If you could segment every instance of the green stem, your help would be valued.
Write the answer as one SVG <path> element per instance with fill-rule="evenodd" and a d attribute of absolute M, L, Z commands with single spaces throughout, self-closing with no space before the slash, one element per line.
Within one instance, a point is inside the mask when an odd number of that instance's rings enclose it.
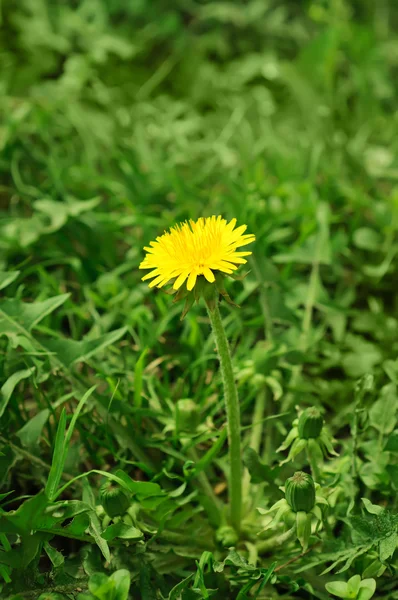
<path fill-rule="evenodd" d="M 234 376 L 230 352 L 218 305 L 216 302 L 215 307 L 207 310 L 209 315 L 215 339 L 219 357 L 224 388 L 224 393 L 226 409 L 230 464 L 229 489 L 231 524 L 239 533 L 241 524 L 242 502 L 242 472 L 241 451 L 240 428 L 240 410 L 237 389 Z"/>
<path fill-rule="evenodd" d="M 218 526 L 221 524 L 222 517 L 222 513 L 219 499 L 217 497 L 211 485 L 205 472 L 201 471 L 196 475 L 197 481 L 204 494 L 208 497 L 209 501 L 209 506 L 207 507 L 207 511 L 210 519 Z M 196 463 L 199 461 L 198 456 L 194 448 L 190 448 L 187 452 L 188 457 Z"/>
<path fill-rule="evenodd" d="M 311 452 L 307 446 L 307 458 L 310 465 L 311 473 L 312 471 L 312 476 L 315 482 L 320 483 L 321 481 L 321 473 L 318 466 L 317 462 L 316 457 L 313 456 Z"/>
<path fill-rule="evenodd" d="M 287 531 L 280 534 L 259 542 L 256 545 L 257 550 L 259 555 L 272 551 L 276 550 L 275 549 L 288 541 L 293 538 L 296 531 L 295 527 L 293 527 Z"/>

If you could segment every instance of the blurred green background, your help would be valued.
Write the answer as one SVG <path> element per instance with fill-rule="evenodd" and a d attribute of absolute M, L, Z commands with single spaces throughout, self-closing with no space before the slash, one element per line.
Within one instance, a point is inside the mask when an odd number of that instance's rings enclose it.
<path fill-rule="evenodd" d="M 181 305 L 172 305 L 172 298 L 143 284 L 138 267 L 146 244 L 177 221 L 216 214 L 245 223 L 257 239 L 245 281 L 227 284 L 230 294 L 243 309 L 222 308 L 232 347 L 242 403 L 243 443 L 247 444 L 259 376 L 266 377 L 270 396 L 269 415 L 291 410 L 296 406 L 321 405 L 333 434 L 347 447 L 355 381 L 364 374 L 374 374 L 376 393 L 388 380 L 398 380 L 397 260 L 398 200 L 397 124 L 398 4 L 393 0 L 249 0 L 245 1 L 167 0 L 2 0 L 0 6 L 0 290 L 0 385 L 8 381 L 2 400 L 0 483 L 22 496 L 36 494 L 46 482 L 61 405 L 73 412 L 76 399 L 97 382 L 96 398 L 80 418 L 65 467 L 68 478 L 93 468 L 125 467 L 134 475 L 180 472 L 185 459 L 170 432 L 175 400 L 191 397 L 199 404 L 202 421 L 220 428 L 224 416 L 217 362 L 203 307 L 195 307 L 180 324 Z M 375 447 L 394 426 L 394 407 L 385 411 L 382 396 L 371 420 L 373 437 L 363 445 L 359 470 L 360 481 L 379 498 L 396 497 L 398 466 L 388 468 L 389 452 L 377 454 Z M 262 455 L 274 464 L 281 458 L 274 453 L 291 425 L 292 414 L 271 425 Z M 204 549 L 196 546 L 184 555 L 156 559 L 159 572 L 191 567 Z M 384 414 L 391 415 L 391 423 L 378 423 Z"/>
<path fill-rule="evenodd" d="M 204 399 L 211 393 L 205 371 L 212 342 L 203 345 L 208 331 L 201 308 L 194 309 L 179 326 L 180 306 L 171 307 L 171 297 L 149 290 L 138 271 L 143 246 L 178 220 L 216 214 L 238 218 L 257 236 L 249 277 L 231 292 L 244 309 L 232 312 L 227 322 L 232 343 L 241 341 L 235 360 L 249 360 L 255 342 L 265 338 L 274 344 L 279 357 L 298 351 L 292 363 L 287 362 L 273 383 L 276 395 L 310 404 L 314 396 L 340 418 L 352 393 L 351 381 L 375 368 L 383 374 L 383 361 L 395 359 L 397 349 L 397 267 L 398 189 L 396 89 L 398 60 L 398 42 L 392 34 L 397 23 L 396 2 L 328 0 L 299 1 L 250 0 L 246 2 L 83 0 L 3 0 L 0 50 L 1 176 L 0 268 L 7 297 L 38 302 L 65 292 L 71 294 L 61 307 L 34 326 L 49 349 L 96 338 L 126 325 L 130 336 L 84 372 L 86 390 L 94 372 L 106 381 L 105 398 L 113 391 L 120 377 L 119 396 L 127 402 L 134 388 L 132 374 L 142 350 L 150 348 L 149 357 L 165 365 L 152 384 L 172 398 L 197 396 Z M 33 409 L 49 406 L 61 395 L 75 389 L 67 375 L 46 383 L 47 397 L 33 388 L 34 401 L 21 413 L 21 397 L 10 400 L 10 430 L 19 430 Z M 3 338 L 2 366 L 5 380 L 17 369 L 35 366 L 44 382 L 50 373 L 47 357 Z M 74 346 L 68 365 L 87 353 L 87 347 Z M 18 270 L 16 281 L 3 273 Z"/>
<path fill-rule="evenodd" d="M 20 272 L 5 294 L 32 302 L 67 292 L 71 295 L 59 311 L 40 323 L 40 334 L 54 338 L 90 339 L 126 325 L 133 339 L 95 366 L 112 385 L 121 372 L 132 371 L 139 353 L 148 346 L 154 357 L 167 355 L 166 384 L 179 381 L 175 395 L 194 396 L 198 373 L 202 373 L 200 308 L 189 315 L 183 326 L 178 325 L 179 305 L 170 310 L 171 298 L 147 289 L 137 268 L 143 256 L 142 246 L 176 221 L 219 213 L 245 223 L 257 237 L 249 278 L 236 290 L 244 309 L 231 315 L 230 335 L 235 341 L 246 331 L 240 354 L 246 359 L 253 343 L 265 336 L 284 348 L 302 350 L 300 361 L 312 378 L 306 392 L 325 396 L 322 401 L 352 393 L 344 378 L 356 378 L 397 355 L 396 275 L 398 187 L 396 94 L 398 42 L 392 34 L 397 23 L 397 3 L 335 0 L 292 1 L 252 0 L 245 2 L 84 0 L 80 1 L 8 0 L 1 3 L 2 33 L 0 50 L 1 178 L 0 269 Z M 38 358 L 6 345 L 4 338 L 3 369 L 5 376 Z M 14 428 L 24 422 L 18 410 L 10 418 Z M 50 397 L 66 384 L 60 380 L 49 390 Z M 132 384 L 127 379 L 123 383 L 127 397 Z M 289 371 L 280 385 L 289 387 Z M 193 370 L 191 383 L 185 369 Z"/>

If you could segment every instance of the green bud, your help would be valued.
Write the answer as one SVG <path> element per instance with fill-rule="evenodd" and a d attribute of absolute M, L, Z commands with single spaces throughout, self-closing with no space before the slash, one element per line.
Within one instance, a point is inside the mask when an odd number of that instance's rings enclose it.
<path fill-rule="evenodd" d="M 294 512 L 309 512 L 315 507 L 315 487 L 314 482 L 311 476 L 301 471 L 298 471 L 285 482 L 285 497 L 287 502 Z"/>
<path fill-rule="evenodd" d="M 321 433 L 323 425 L 323 418 L 319 410 L 315 407 L 308 408 L 300 415 L 298 423 L 298 431 L 300 439 L 306 439 L 317 438 Z"/>
<path fill-rule="evenodd" d="M 176 414 L 176 427 L 177 431 L 194 432 L 199 424 L 199 409 L 197 403 L 190 399 L 180 399 L 176 404 L 175 412 Z"/>
<path fill-rule="evenodd" d="M 223 526 L 219 527 L 216 533 L 216 538 L 223 546 L 227 548 L 231 546 L 235 546 L 239 539 L 239 537 L 234 528 L 228 525 Z"/>
<path fill-rule="evenodd" d="M 123 515 L 130 506 L 130 499 L 127 493 L 119 486 L 111 482 L 106 482 L 100 489 L 100 501 L 107 515 L 112 518 Z"/>

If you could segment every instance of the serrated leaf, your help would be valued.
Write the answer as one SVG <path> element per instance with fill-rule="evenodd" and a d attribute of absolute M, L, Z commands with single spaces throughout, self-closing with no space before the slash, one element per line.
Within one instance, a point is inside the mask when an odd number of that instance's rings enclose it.
<path fill-rule="evenodd" d="M 4 513 L 0 518 L 0 531 L 7 533 L 16 533 L 22 535 L 27 535 L 34 529 L 37 527 L 40 516 L 48 505 L 48 500 L 43 493 L 40 493 L 24 502 L 17 510 L 10 513 Z"/>
<path fill-rule="evenodd" d="M 29 331 L 43 319 L 61 305 L 69 298 L 70 294 L 64 294 L 47 299 L 44 301 L 30 303 L 26 303 L 16 299 L 6 299 L 0 302 L 0 319 L 1 331 L 8 331 L 12 333 L 19 332 L 23 330 Z"/>
<path fill-rule="evenodd" d="M 213 566 L 215 573 L 222 573 L 226 565 L 232 565 L 239 568 L 242 568 L 249 571 L 254 571 L 258 568 L 248 563 L 246 559 L 239 554 L 236 550 L 230 550 L 226 558 L 221 562 L 215 562 Z"/>
<path fill-rule="evenodd" d="M 24 535 L 29 535 L 34 531 L 46 531 L 49 529 L 53 530 L 56 525 L 83 513 L 87 513 L 91 508 L 85 503 L 77 500 L 74 500 L 51 503 L 41 491 L 39 494 L 23 502 L 17 510 L 2 513 L 0 519 L 0 530 L 5 533 Z"/>
<path fill-rule="evenodd" d="M 108 346 L 114 343 L 126 333 L 127 329 L 125 326 L 112 332 L 107 333 L 94 339 L 77 341 L 68 339 L 54 339 L 42 340 L 41 344 L 49 351 L 56 354 L 58 359 L 66 368 L 70 368 L 72 364 L 79 362 L 83 362 Z"/>

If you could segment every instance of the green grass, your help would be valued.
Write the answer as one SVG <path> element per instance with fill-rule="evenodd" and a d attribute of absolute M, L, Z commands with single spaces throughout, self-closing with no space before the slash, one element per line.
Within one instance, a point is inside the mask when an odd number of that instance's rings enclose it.
<path fill-rule="evenodd" d="M 398 44 L 393 34 L 398 22 L 397 6 L 387 0 L 328 0 L 168 1 L 78 0 L 6 0 L 1 3 L 0 74 L 0 597 L 5 599 L 144 600 L 331 598 L 324 585 L 358 576 L 376 581 L 375 598 L 397 599 L 398 489 L 398 321 L 397 317 L 398 187 L 396 92 Z M 240 401 L 242 424 L 244 519 L 239 540 L 228 524 L 228 462 L 222 382 L 205 304 L 195 305 L 181 322 L 182 304 L 141 282 L 143 246 L 177 222 L 215 214 L 247 224 L 256 239 L 245 279 L 225 283 L 239 309 L 222 302 L 221 313 L 231 348 Z M 321 494 L 330 501 L 320 531 L 311 535 L 305 554 L 296 537 L 287 535 L 291 522 L 267 526 L 265 511 L 284 496 L 279 488 L 297 470 L 309 471 L 314 460 L 321 473 Z M 314 405 L 321 409 L 338 455 L 321 460 L 304 452 L 280 466 L 288 451 L 277 452 L 301 410 Z M 132 498 L 128 514 L 114 523 L 103 513 L 98 490 L 109 478 Z M 176 403 L 189 397 L 197 404 L 199 424 L 195 430 L 182 431 L 176 422 Z"/>

